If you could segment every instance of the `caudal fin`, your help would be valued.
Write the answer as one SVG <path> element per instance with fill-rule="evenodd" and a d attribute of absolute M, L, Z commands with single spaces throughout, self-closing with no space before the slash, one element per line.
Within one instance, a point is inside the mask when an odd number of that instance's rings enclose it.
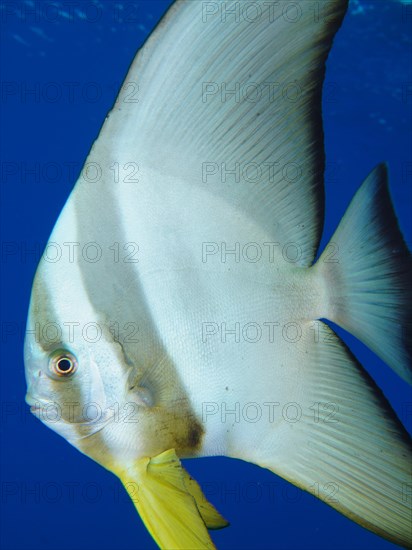
<path fill-rule="evenodd" d="M 412 262 L 411 255 L 402 237 L 392 204 L 388 188 L 388 177 L 386 165 L 380 164 L 368 176 L 356 194 L 328 246 L 315 266 L 320 272 L 325 281 L 328 294 L 328 301 L 325 316 L 356 336 L 378 355 L 398 374 L 412 385 L 411 351 L 412 321 Z"/>

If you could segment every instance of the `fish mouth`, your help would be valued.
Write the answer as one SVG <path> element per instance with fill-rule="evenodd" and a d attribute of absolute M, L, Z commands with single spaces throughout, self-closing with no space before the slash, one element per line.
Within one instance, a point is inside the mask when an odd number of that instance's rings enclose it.
<path fill-rule="evenodd" d="M 115 412 L 109 408 L 105 412 L 104 417 L 96 421 L 68 421 L 61 417 L 59 417 L 59 424 L 68 425 L 72 426 L 76 425 L 84 431 L 78 438 L 81 439 L 91 436 L 103 429 L 115 416 Z M 52 407 L 54 403 L 53 401 L 46 400 L 39 398 L 34 398 L 28 391 L 24 399 L 30 408 L 30 412 L 44 423 L 48 424 L 48 409 L 45 407 Z M 57 425 L 56 419 L 52 419 L 52 424 Z"/>
<path fill-rule="evenodd" d="M 34 398 L 33 396 L 28 393 L 27 393 L 25 397 L 25 402 L 29 405 L 30 409 L 30 411 L 34 414 L 39 414 L 40 412 L 47 403 L 47 402 L 43 400 L 38 398 Z"/>

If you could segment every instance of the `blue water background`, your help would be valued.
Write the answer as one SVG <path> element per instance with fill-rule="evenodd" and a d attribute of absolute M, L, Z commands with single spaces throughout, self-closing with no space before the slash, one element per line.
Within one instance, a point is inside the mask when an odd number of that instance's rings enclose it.
<path fill-rule="evenodd" d="M 32 417 L 24 403 L 25 385 L 22 351 L 25 322 L 33 277 L 38 258 L 122 81 L 132 59 L 171 1 L 142 2 L 53 2 L 60 8 L 56 22 L 29 14 L 33 7 L 38 14 L 47 2 L 2 2 L 1 70 L 3 83 L 1 137 L 2 141 L 1 220 L 2 269 L 1 431 L 1 550 L 131 550 L 156 548 L 117 479 Z M 325 246 L 355 191 L 369 171 L 381 160 L 389 162 L 392 196 L 402 229 L 411 246 L 411 102 L 411 37 L 412 8 L 395 1 L 353 1 L 328 62 L 324 108 L 325 146 L 327 151 Z M 205 489 L 205 493 L 232 524 L 229 528 L 212 534 L 220 549 L 386 549 L 394 546 L 353 523 L 328 506 L 257 466 L 223 458 L 186 461 L 187 468 Z M 383 390 L 409 432 L 412 424 L 412 398 L 410 390 L 387 366 L 355 339 L 339 330 L 350 347 Z M 49 175 L 29 175 L 27 168 L 50 169 Z M 52 162 L 61 167 L 61 175 L 54 181 Z M 51 82 L 62 95 L 54 101 L 49 100 L 53 93 Z M 37 88 L 41 96 L 25 95 L 23 90 Z M 95 101 L 90 83 L 96 83 L 100 95 Z M 78 83 L 71 98 L 68 93 L 68 82 Z M 92 22 L 94 5 L 102 15 L 98 21 Z M 37 255 L 25 253 L 37 248 Z"/>

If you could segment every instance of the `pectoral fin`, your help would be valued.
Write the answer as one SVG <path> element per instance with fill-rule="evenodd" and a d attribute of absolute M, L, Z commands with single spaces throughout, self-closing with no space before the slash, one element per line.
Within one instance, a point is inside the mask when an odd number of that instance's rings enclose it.
<path fill-rule="evenodd" d="M 215 549 L 214 545 L 210 538 L 207 528 L 220 528 L 229 524 L 207 500 L 196 481 L 192 479 L 183 467 L 174 450 L 170 449 L 153 458 L 146 458 L 136 461 L 134 465 L 125 470 L 116 469 L 115 472 L 121 479 L 144 523 L 159 547 L 163 549 Z"/>

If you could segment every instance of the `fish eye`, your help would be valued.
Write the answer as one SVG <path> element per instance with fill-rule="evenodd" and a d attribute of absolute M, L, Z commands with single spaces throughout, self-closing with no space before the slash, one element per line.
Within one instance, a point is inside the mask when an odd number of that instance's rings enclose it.
<path fill-rule="evenodd" d="M 77 367 L 77 361 L 74 355 L 67 351 L 63 350 L 59 350 L 53 354 L 50 359 L 49 365 L 50 371 L 60 377 L 65 377 L 69 376 L 73 374 Z"/>

